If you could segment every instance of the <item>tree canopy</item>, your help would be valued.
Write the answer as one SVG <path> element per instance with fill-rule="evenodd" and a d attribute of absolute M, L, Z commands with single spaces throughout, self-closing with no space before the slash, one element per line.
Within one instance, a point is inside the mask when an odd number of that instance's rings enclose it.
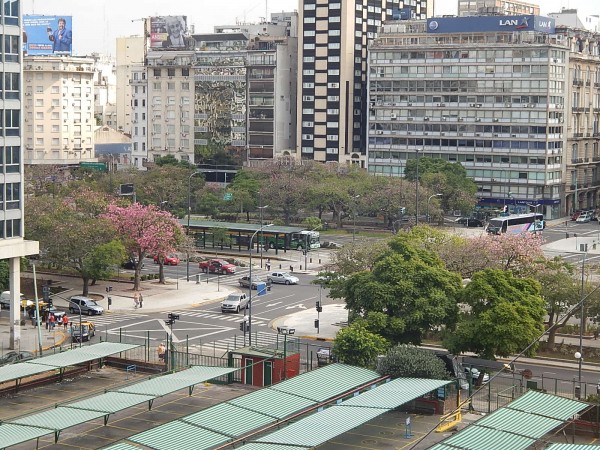
<path fill-rule="evenodd" d="M 377 372 L 384 376 L 388 375 L 393 378 L 406 377 L 410 377 L 432 379 L 449 379 L 450 375 L 447 371 L 445 365 L 432 351 L 409 345 L 399 345 L 390 348 L 383 358 L 379 359 L 376 368 Z"/>
<path fill-rule="evenodd" d="M 346 364 L 369 368 L 375 368 L 377 356 L 385 352 L 388 347 L 388 343 L 384 338 L 377 334 L 370 332 L 361 324 L 351 324 L 350 326 L 342 329 L 337 333 L 333 346 L 333 354 L 336 359 Z"/>
<path fill-rule="evenodd" d="M 487 269 L 473 275 L 472 281 L 462 291 L 461 300 L 467 307 L 455 330 L 447 334 L 444 344 L 452 353 L 473 352 L 484 358 L 493 359 L 497 356 L 504 357 L 520 352 L 539 337 L 544 330 L 544 317 L 545 313 L 544 302 L 540 294 L 540 283 L 530 278 L 516 278 L 511 272 L 495 269 Z M 533 355 L 538 348 L 535 343 L 526 354 Z"/>
<path fill-rule="evenodd" d="M 359 320 L 372 332 L 376 332 L 392 343 L 407 343 L 420 344 L 424 334 L 429 330 L 443 325 L 453 327 L 458 319 L 457 297 L 461 288 L 461 280 L 459 276 L 446 270 L 437 256 L 427 250 L 415 248 L 405 236 L 399 236 L 390 241 L 389 248 L 382 253 L 376 261 L 372 271 L 365 271 L 353 274 L 347 280 L 332 287 L 329 297 L 336 298 L 345 298 L 351 320 Z"/>

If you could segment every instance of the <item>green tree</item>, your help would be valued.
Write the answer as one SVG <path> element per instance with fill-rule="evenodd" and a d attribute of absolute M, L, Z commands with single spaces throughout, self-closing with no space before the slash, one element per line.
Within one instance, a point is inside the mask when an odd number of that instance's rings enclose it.
<path fill-rule="evenodd" d="M 119 240 L 114 240 L 104 244 L 99 244 L 94 247 L 94 251 L 87 254 L 83 257 L 81 272 L 82 277 L 92 280 L 105 279 L 109 278 L 114 272 L 114 267 L 122 262 L 126 257 L 126 251 L 124 245 Z"/>
<path fill-rule="evenodd" d="M 461 277 L 446 270 L 441 261 L 435 254 L 426 250 L 415 248 L 405 236 L 400 235 L 390 241 L 388 249 L 382 253 L 375 263 L 372 271 L 353 274 L 347 280 L 332 287 L 329 297 L 336 298 L 345 298 L 352 320 L 359 318 L 364 320 L 369 331 L 377 333 L 393 343 L 407 343 L 420 344 L 425 333 L 434 328 L 441 326 L 455 326 L 458 316 L 457 298 L 461 289 Z"/>
<path fill-rule="evenodd" d="M 387 375 L 393 378 L 408 377 L 445 380 L 450 379 L 450 375 L 446 370 L 445 364 L 431 351 L 410 345 L 400 345 L 390 348 L 384 357 L 378 360 L 376 371 L 385 377 Z"/>
<path fill-rule="evenodd" d="M 97 278 L 100 268 L 112 265 L 118 262 L 113 257 L 113 253 L 102 251 L 103 246 L 114 240 L 115 230 L 109 220 L 102 219 L 99 214 L 107 203 L 107 198 L 101 194 L 87 189 L 82 189 L 77 192 L 73 192 L 68 199 L 53 198 L 49 196 L 34 197 L 29 199 L 26 211 L 26 218 L 28 225 L 26 232 L 28 239 L 38 240 L 46 261 L 53 263 L 57 267 L 71 269 L 78 273 L 83 282 L 82 295 L 88 295 L 90 281 Z M 101 261 L 102 256 L 107 258 Z"/>
<path fill-rule="evenodd" d="M 169 166 L 173 166 L 188 170 L 194 166 L 187 161 L 176 159 L 174 155 L 167 155 L 163 156 L 159 156 L 154 159 L 154 163 L 159 167 Z"/>
<path fill-rule="evenodd" d="M 388 347 L 388 342 L 382 337 L 369 331 L 361 324 L 353 324 L 340 330 L 336 335 L 333 345 L 333 355 L 341 362 L 351 365 L 368 368 L 375 368 L 377 356 L 385 352 Z"/>
<path fill-rule="evenodd" d="M 475 274 L 462 293 L 462 302 L 470 308 L 463 314 L 456 329 L 444 339 L 444 346 L 453 353 L 473 352 L 484 358 L 493 359 L 497 356 L 504 357 L 520 352 L 539 337 L 544 330 L 544 319 L 545 313 L 544 302 L 540 294 L 540 284 L 532 278 L 516 278 L 511 272 L 495 269 L 487 269 Z M 526 354 L 534 355 L 538 347 L 537 342 Z"/>

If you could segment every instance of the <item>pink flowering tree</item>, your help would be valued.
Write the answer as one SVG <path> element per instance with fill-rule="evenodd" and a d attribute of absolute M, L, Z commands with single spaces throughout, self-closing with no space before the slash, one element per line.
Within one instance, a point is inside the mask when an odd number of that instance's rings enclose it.
<path fill-rule="evenodd" d="M 170 252 L 174 251 L 184 240 L 184 234 L 183 229 L 175 217 L 167 211 L 162 211 L 153 205 L 145 206 L 138 203 L 125 207 L 121 207 L 114 204 L 109 205 L 106 213 L 102 216 L 112 223 L 130 255 L 134 256 L 136 260 L 134 283 L 134 290 L 138 290 L 140 285 L 140 274 L 144 258 L 150 255 L 158 255 L 160 259 Z M 159 282 L 164 283 L 164 274 Z"/>

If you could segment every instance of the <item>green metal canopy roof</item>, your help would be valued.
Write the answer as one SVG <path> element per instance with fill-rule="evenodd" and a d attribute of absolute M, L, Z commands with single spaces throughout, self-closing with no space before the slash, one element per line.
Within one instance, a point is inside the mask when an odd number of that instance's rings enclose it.
<path fill-rule="evenodd" d="M 132 445 L 125 443 L 118 443 L 105 448 L 104 446 L 104 450 L 138 450 L 141 449 L 137 446 Z"/>
<path fill-rule="evenodd" d="M 513 450 L 525 449 L 549 432 L 562 424 L 567 420 L 588 407 L 586 403 L 560 397 L 535 391 L 529 391 L 523 396 L 504 407 L 481 419 L 437 445 L 432 447 L 432 450 L 446 450 L 450 449 L 473 450 L 493 450 L 501 448 L 509 448 Z"/>
<path fill-rule="evenodd" d="M 185 417 L 185 422 L 193 424 L 224 435 L 230 438 L 234 438 L 264 426 L 270 423 L 275 419 L 271 416 L 225 403 L 222 403 Z"/>
<path fill-rule="evenodd" d="M 157 377 L 115 390 L 117 392 L 136 394 L 144 394 L 156 397 L 162 396 L 203 382 L 235 371 L 240 369 L 234 368 L 212 367 L 196 366 L 183 371 Z"/>
<path fill-rule="evenodd" d="M 209 448 L 227 442 L 229 439 L 222 434 L 207 430 L 195 425 L 193 425 L 182 420 L 175 420 L 128 438 L 129 441 L 141 444 L 157 450 L 172 450 L 175 448 L 178 450 L 196 450 Z M 234 417 L 229 417 L 230 422 L 237 419 Z"/>
<path fill-rule="evenodd" d="M 120 392 L 107 392 L 103 394 L 65 405 L 61 405 L 61 407 L 68 408 L 103 412 L 105 413 L 112 414 L 122 410 L 139 404 L 148 401 L 154 400 L 156 396 L 140 394 L 132 394 Z"/>
<path fill-rule="evenodd" d="M 192 214 L 190 217 L 190 227 L 205 228 L 205 229 L 216 228 L 225 228 L 233 231 L 248 232 L 252 232 L 259 231 L 262 225 L 258 224 L 253 224 L 229 222 L 211 221 L 195 218 Z M 307 229 L 302 227 L 278 226 L 274 225 L 269 227 L 262 226 L 264 234 L 281 234 L 296 233 Z M 179 221 L 182 226 L 187 226 L 187 215 Z"/>
<path fill-rule="evenodd" d="M 43 436 L 54 432 L 54 430 L 41 428 L 18 425 L 16 424 L 4 423 L 0 425 L 0 448 L 3 448 L 18 444 L 32 439 L 36 439 Z"/>
<path fill-rule="evenodd" d="M 314 401 L 292 394 L 277 391 L 271 388 L 266 388 L 254 392 L 228 401 L 227 403 L 245 408 L 250 410 L 259 411 L 266 413 L 270 416 L 280 420 L 293 414 L 308 408 L 314 405 Z"/>
<path fill-rule="evenodd" d="M 564 444 L 560 443 L 562 444 L 551 444 L 548 448 L 547 446 L 547 450 L 596 450 L 598 449 L 598 445 L 573 444 Z"/>
<path fill-rule="evenodd" d="M 302 419 L 268 435 L 256 440 L 256 442 L 262 442 L 313 447 L 315 447 L 339 435 L 373 419 L 387 411 L 375 408 L 351 407 L 343 406 L 341 405 L 336 405 Z"/>
<path fill-rule="evenodd" d="M 39 364 L 30 364 L 27 362 L 22 362 L 18 363 L 12 364 L 0 367 L 0 383 L 3 383 L 16 380 L 45 372 L 51 371 L 56 369 L 56 367 Z"/>
<path fill-rule="evenodd" d="M 342 405 L 385 409 L 386 410 L 395 408 L 413 400 L 452 382 L 447 380 L 422 379 L 412 378 L 398 378 L 361 394 L 348 400 L 344 401 Z"/>
<path fill-rule="evenodd" d="M 96 411 L 82 410 L 60 407 L 30 415 L 14 420 L 9 421 L 12 424 L 17 424 L 48 428 L 52 430 L 60 430 L 89 421 L 105 416 L 107 413 Z"/>
<path fill-rule="evenodd" d="M 333 397 L 339 393 L 347 391 L 357 386 L 363 385 L 380 377 L 377 373 L 367 369 L 337 363 L 328 365 L 320 369 L 312 371 L 285 381 L 270 388 L 277 391 L 294 394 L 316 402 L 322 402 Z"/>

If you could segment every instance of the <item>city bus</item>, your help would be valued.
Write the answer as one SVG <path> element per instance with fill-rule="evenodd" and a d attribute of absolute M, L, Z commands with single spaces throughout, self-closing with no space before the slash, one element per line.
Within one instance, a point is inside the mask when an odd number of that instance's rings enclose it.
<path fill-rule="evenodd" d="M 267 230 L 264 234 L 264 238 L 259 235 L 257 238 L 260 243 L 272 249 L 276 247 L 280 249 L 294 249 L 303 251 L 306 246 L 309 250 L 320 248 L 320 232 L 303 230 L 304 231 L 290 233 L 284 237 L 282 236 L 269 235 Z"/>
<path fill-rule="evenodd" d="M 502 217 L 502 216 L 491 219 L 488 224 L 486 230 L 489 233 L 498 235 L 504 233 L 519 234 L 529 232 L 541 232 L 545 227 L 544 219 L 542 214 L 529 213 L 527 214 L 522 214 L 506 216 Z"/>

